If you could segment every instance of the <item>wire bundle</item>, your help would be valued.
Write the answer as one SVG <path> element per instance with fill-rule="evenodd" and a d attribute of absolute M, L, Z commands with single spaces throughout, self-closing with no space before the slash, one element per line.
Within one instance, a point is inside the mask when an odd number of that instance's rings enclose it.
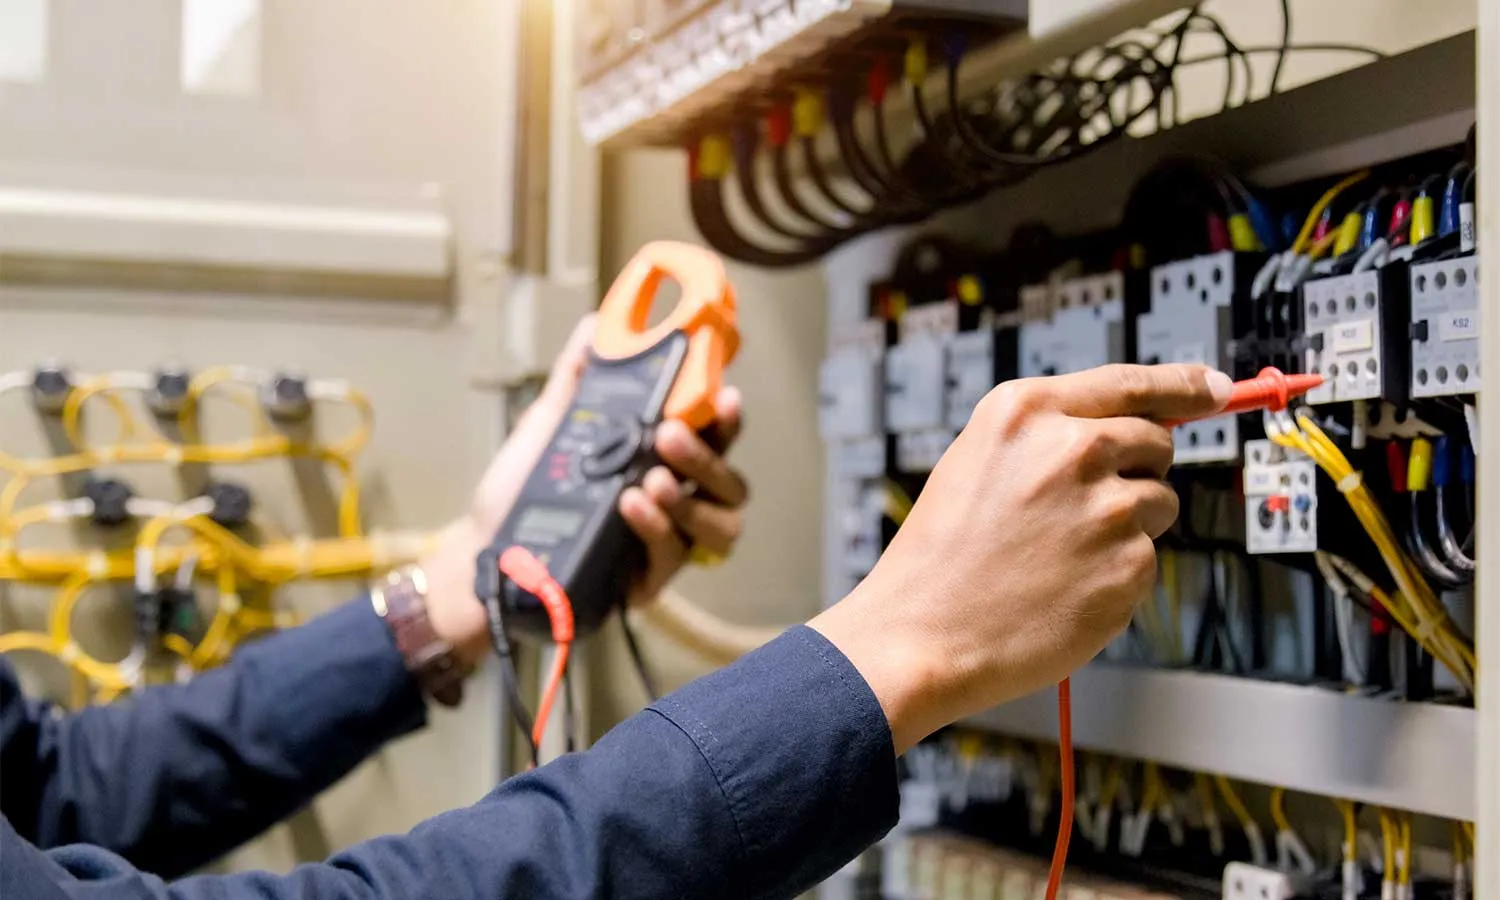
<path fill-rule="evenodd" d="M 871 46 L 843 69 L 859 72 L 860 84 L 843 77 L 819 88 L 801 86 L 751 114 L 736 113 L 729 127 L 702 135 L 688 144 L 690 197 L 695 222 L 706 240 L 726 256 L 759 266 L 780 267 L 809 263 L 842 243 L 874 229 L 921 220 L 935 212 L 1023 180 L 1043 168 L 1068 162 L 1122 137 L 1167 128 L 1182 120 L 1175 78 L 1188 67 L 1220 61 L 1225 69 L 1224 109 L 1254 99 L 1252 55 L 1275 54 L 1268 94 L 1276 92 L 1286 55 L 1297 51 L 1350 52 L 1379 57 L 1379 51 L 1352 45 L 1290 43 L 1290 9 L 1283 3 L 1283 39 L 1277 47 L 1240 47 L 1219 20 L 1194 7 L 1159 28 L 1128 32 L 1107 45 L 1056 61 L 1037 72 L 1005 81 L 968 102 L 960 96 L 959 75 L 967 38 L 956 27 L 932 40 L 925 34 L 911 39 L 900 54 L 899 75 L 892 76 L 896 55 L 889 46 Z M 903 88 L 915 120 L 910 141 L 893 142 L 885 104 L 894 80 Z M 934 111 L 927 95 L 932 50 L 939 50 L 946 69 L 944 107 Z M 836 187 L 820 154 L 829 142 L 836 149 L 843 178 Z M 1187 44 L 1217 39 L 1218 51 L 1188 57 Z M 808 177 L 804 186 L 793 179 L 793 153 Z"/>
<path fill-rule="evenodd" d="M 1465 690 L 1472 693 L 1475 682 L 1475 655 L 1470 641 L 1454 626 L 1441 602 L 1412 558 L 1404 551 L 1373 493 L 1339 448 L 1314 421 L 1310 411 L 1303 409 L 1295 415 L 1265 413 L 1265 429 L 1270 440 L 1308 455 L 1330 477 L 1374 543 L 1398 590 L 1392 595 L 1345 561 L 1331 556 L 1327 559 L 1363 594 L 1372 598 L 1430 655 L 1449 669 Z"/>
<path fill-rule="evenodd" d="M 238 366 L 205 370 L 189 382 L 174 421 L 178 435 L 143 428 L 124 398 L 125 392 L 150 390 L 150 377 L 142 373 L 116 373 L 85 379 L 69 392 L 58 413 L 72 451 L 63 456 L 26 460 L 0 452 L 0 471 L 9 476 L 0 495 L 0 580 L 56 586 L 45 631 L 18 631 L 0 635 L 0 653 L 24 650 L 50 654 L 74 674 L 73 704 L 110 700 L 144 682 L 150 669 L 175 657 L 178 666 L 201 669 L 224 663 L 239 640 L 253 633 L 293 624 L 296 616 L 273 605 L 273 590 L 296 579 L 357 577 L 416 560 L 429 544 L 427 536 L 406 534 L 363 536 L 359 518 L 359 488 L 353 465 L 373 429 L 373 410 L 366 396 L 341 381 L 311 381 L 308 399 L 351 406 L 360 419 L 352 433 L 329 442 L 296 439 L 276 431 L 254 396 L 264 377 Z M 104 464 L 246 463 L 294 456 L 310 457 L 330 464 L 341 476 L 338 539 L 280 540 L 256 546 L 210 518 L 215 502 L 207 496 L 180 503 L 130 498 L 124 511 L 138 525 L 133 550 L 22 550 L 20 535 L 31 527 L 90 519 L 95 507 L 86 497 L 15 509 L 25 489 L 38 480 L 90 472 Z M 81 598 L 94 586 L 133 581 L 147 614 L 139 614 L 136 646 L 124 660 L 108 664 L 81 648 L 73 633 L 74 614 Z M 252 414 L 251 436 L 234 442 L 203 442 L 197 424 L 206 398 L 221 395 Z M 91 444 L 82 431 L 84 405 L 95 398 L 112 412 L 118 427 L 111 443 Z M 214 610 L 195 641 L 189 637 L 199 616 L 193 587 L 198 579 L 209 579 L 218 590 Z M 30 386 L 30 372 L 0 377 L 0 394 Z M 184 539 L 167 546 L 165 538 L 179 532 Z M 171 577 L 170 587 L 158 587 L 163 577 Z"/>

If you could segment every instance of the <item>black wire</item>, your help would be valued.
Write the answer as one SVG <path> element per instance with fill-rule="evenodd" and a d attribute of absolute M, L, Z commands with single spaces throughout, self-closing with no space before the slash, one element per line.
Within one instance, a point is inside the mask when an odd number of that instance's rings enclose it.
<path fill-rule="evenodd" d="M 1281 0 L 1282 24 L 1282 38 L 1271 77 L 1270 88 L 1270 93 L 1275 95 L 1279 90 L 1280 78 L 1289 48 L 1292 29 L 1292 17 L 1290 5 L 1290 0 Z"/>
<path fill-rule="evenodd" d="M 625 606 L 621 605 L 619 609 L 619 618 L 621 627 L 631 659 L 643 686 L 650 700 L 654 702 L 660 695 L 655 681 L 647 665 L 633 630 L 629 623 Z"/>
<path fill-rule="evenodd" d="M 533 720 L 522 699 L 510 640 L 504 625 L 499 597 L 485 597 L 484 602 L 492 644 L 500 661 L 502 680 L 508 707 L 528 746 L 533 766 L 539 765 L 539 749 L 532 740 Z"/>
<path fill-rule="evenodd" d="M 755 163 L 757 154 L 752 151 L 742 160 L 737 160 L 734 167 L 736 183 L 746 207 L 759 223 L 768 230 L 788 239 L 801 242 L 818 240 L 817 235 L 788 226 L 779 220 L 770 212 L 761 196 Z"/>
<path fill-rule="evenodd" d="M 862 210 L 839 195 L 832 187 L 829 177 L 818 156 L 816 139 L 811 136 L 803 136 L 800 141 L 805 168 L 818 193 L 831 205 L 849 216 L 853 222 L 857 224 L 869 221 L 878 210 L 872 204 L 871 208 Z"/>
<path fill-rule="evenodd" d="M 789 155 L 789 144 L 785 143 L 774 148 L 772 152 L 773 180 L 779 196 L 788 209 L 829 234 L 840 233 L 847 234 L 848 229 L 841 228 L 838 224 L 811 210 L 802 200 L 796 190 L 792 178 Z"/>

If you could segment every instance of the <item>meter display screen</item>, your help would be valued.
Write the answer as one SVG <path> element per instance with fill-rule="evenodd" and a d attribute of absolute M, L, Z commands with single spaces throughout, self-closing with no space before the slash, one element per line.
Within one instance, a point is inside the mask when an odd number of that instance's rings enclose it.
<path fill-rule="evenodd" d="M 586 514 L 580 510 L 560 507 L 544 506 L 528 506 L 521 511 L 516 527 L 516 539 L 522 543 L 537 545 L 550 545 L 575 537 L 585 522 Z"/>

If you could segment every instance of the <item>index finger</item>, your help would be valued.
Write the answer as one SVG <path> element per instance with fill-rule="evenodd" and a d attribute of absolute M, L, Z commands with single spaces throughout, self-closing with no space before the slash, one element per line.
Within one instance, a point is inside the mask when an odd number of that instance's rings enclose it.
<path fill-rule="evenodd" d="M 1116 364 L 1041 380 L 1038 385 L 1044 399 L 1065 414 L 1084 418 L 1141 417 L 1157 421 L 1179 421 L 1209 416 L 1224 408 L 1230 398 L 1233 383 L 1228 376 L 1206 366 L 1186 364 L 1136 365 Z"/>
<path fill-rule="evenodd" d="M 739 434 L 743 423 L 743 398 L 738 388 L 731 386 L 723 386 L 714 400 L 715 420 L 705 434 L 705 439 L 714 450 L 721 454 L 727 451 Z"/>

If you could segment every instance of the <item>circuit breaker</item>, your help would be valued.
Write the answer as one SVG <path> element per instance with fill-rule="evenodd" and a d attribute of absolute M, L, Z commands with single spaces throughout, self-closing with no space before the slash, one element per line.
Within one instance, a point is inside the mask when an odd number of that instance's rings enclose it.
<path fill-rule="evenodd" d="M 983 327 L 977 330 L 959 333 L 950 339 L 947 363 L 947 387 L 945 421 L 949 429 L 960 430 L 966 425 L 975 407 L 996 383 L 996 334 L 993 328 Z"/>
<path fill-rule="evenodd" d="M 1327 378 L 1323 386 L 1308 393 L 1305 400 L 1310 404 L 1382 399 L 1401 404 L 1408 398 L 1409 384 L 1406 373 L 1410 354 L 1407 337 L 1411 306 L 1406 264 L 1396 262 L 1379 269 L 1308 282 L 1303 286 L 1302 307 L 1305 334 L 1304 371 L 1321 373 Z"/>
<path fill-rule="evenodd" d="M 930 471 L 957 433 L 946 422 L 949 347 L 957 333 L 959 317 L 957 300 L 915 306 L 905 312 L 898 325 L 898 343 L 887 351 L 885 377 L 886 427 L 896 434 L 896 463 L 899 470 L 915 473 Z"/>
<path fill-rule="evenodd" d="M 1412 265 L 1410 271 L 1412 319 L 1411 328 L 1411 397 L 1422 398 L 1473 393 L 1480 389 L 1479 333 L 1480 313 L 1477 284 L 1478 256 L 1468 256 L 1452 259 Z"/>
<path fill-rule="evenodd" d="M 884 323 L 874 320 L 858 324 L 836 339 L 830 355 L 819 368 L 819 428 L 825 442 L 879 435 L 884 432 L 884 374 L 885 338 Z"/>
<path fill-rule="evenodd" d="M 1251 554 L 1310 553 L 1318 550 L 1318 526 L 1317 465 L 1313 460 L 1295 449 L 1284 447 L 1267 439 L 1246 442 L 1244 473 L 1246 551 Z"/>
<path fill-rule="evenodd" d="M 1118 271 L 1065 281 L 1051 289 L 1051 309 L 1040 316 L 1034 314 L 1034 301 L 1020 330 L 1020 377 L 1034 377 L 1070 373 L 1125 360 L 1127 355 L 1126 321 L 1122 275 Z M 1028 293 L 1023 302 L 1035 295 Z"/>
<path fill-rule="evenodd" d="M 1229 349 L 1234 339 L 1233 299 L 1239 279 L 1234 252 L 1226 251 L 1159 266 L 1151 270 L 1150 309 L 1137 319 L 1137 358 L 1144 364 L 1177 363 L 1202 363 L 1226 372 L 1232 371 Z M 1226 415 L 1183 425 L 1173 431 L 1176 464 L 1233 462 L 1239 458 L 1240 438 L 1237 416 Z"/>
<path fill-rule="evenodd" d="M 883 548 L 882 524 L 885 500 L 881 481 L 863 482 L 858 490 L 853 503 L 844 511 L 842 524 L 843 528 L 843 543 L 841 557 L 844 574 L 857 578 L 864 576 L 876 565 Z"/>

